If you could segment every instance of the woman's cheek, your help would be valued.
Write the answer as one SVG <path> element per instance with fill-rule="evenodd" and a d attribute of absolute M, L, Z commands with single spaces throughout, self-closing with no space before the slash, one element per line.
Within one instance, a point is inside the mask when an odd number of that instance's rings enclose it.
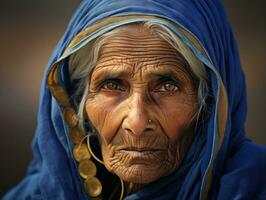
<path fill-rule="evenodd" d="M 86 111 L 89 119 L 93 126 L 97 131 L 100 135 L 102 139 L 104 139 L 105 143 L 110 143 L 111 138 L 113 137 L 116 131 L 117 123 L 115 123 L 116 119 L 115 119 L 118 114 L 116 111 L 117 105 L 117 99 L 115 98 L 108 97 L 101 95 L 96 95 L 92 100 L 88 98 L 87 102 L 86 103 Z"/>
<path fill-rule="evenodd" d="M 86 112 L 89 119 L 93 126 L 99 131 L 101 130 L 101 128 L 103 125 L 105 117 L 108 111 L 107 108 L 111 109 L 105 105 L 108 103 L 105 98 L 100 98 L 100 95 L 94 95 L 93 98 L 88 97 L 87 101 L 86 102 Z"/>
<path fill-rule="evenodd" d="M 170 139 L 171 141 L 175 141 L 182 137 L 186 132 L 190 131 L 190 128 L 192 125 L 193 118 L 196 112 L 196 109 L 194 105 L 185 104 L 176 102 L 168 106 L 165 106 L 162 112 L 161 116 L 164 116 L 161 121 L 164 124 L 161 124 L 163 127 L 167 135 Z"/>

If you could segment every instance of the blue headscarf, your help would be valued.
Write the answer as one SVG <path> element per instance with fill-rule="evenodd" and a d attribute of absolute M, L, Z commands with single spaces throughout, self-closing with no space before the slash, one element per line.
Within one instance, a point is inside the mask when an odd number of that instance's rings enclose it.
<path fill-rule="evenodd" d="M 124 198 L 128 200 L 150 199 L 266 199 L 266 148 L 251 143 L 245 136 L 244 126 L 247 110 L 245 80 L 239 59 L 238 50 L 222 4 L 219 0 L 83 0 L 72 18 L 66 31 L 55 50 L 48 65 L 43 79 L 38 117 L 38 124 L 32 147 L 34 158 L 29 166 L 27 175 L 21 183 L 7 194 L 3 199 L 91 199 L 84 193 L 83 184 L 78 174 L 77 166 L 72 154 L 73 145 L 68 137 L 68 129 L 62 116 L 63 108 L 51 94 L 47 86 L 47 78 L 52 68 L 59 63 L 62 68 L 66 65 L 68 56 L 77 51 L 89 42 L 106 32 L 122 25 L 136 22 L 155 21 L 175 32 L 192 50 L 195 55 L 205 66 L 210 76 L 210 85 L 213 97 L 209 116 L 199 129 L 196 137 L 181 167 L 171 175 L 160 179 L 129 196 Z M 60 84 L 66 88 L 65 73 L 62 69 Z"/>

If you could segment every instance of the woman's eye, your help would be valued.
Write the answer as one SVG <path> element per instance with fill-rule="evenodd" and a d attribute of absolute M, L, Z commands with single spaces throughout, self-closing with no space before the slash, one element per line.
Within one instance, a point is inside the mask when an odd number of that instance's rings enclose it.
<path fill-rule="evenodd" d="M 175 92 L 179 90 L 179 88 L 176 84 L 172 83 L 169 83 L 165 82 L 167 83 L 163 83 L 155 90 L 158 92 Z"/>
<path fill-rule="evenodd" d="M 119 83 L 116 81 L 106 81 L 102 86 L 101 88 L 107 90 L 119 90 L 123 91 L 124 90 L 120 83 Z"/>

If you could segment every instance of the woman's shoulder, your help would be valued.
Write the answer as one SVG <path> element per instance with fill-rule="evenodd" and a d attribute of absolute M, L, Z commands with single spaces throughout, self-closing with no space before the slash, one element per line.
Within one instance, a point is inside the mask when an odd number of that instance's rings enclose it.
<path fill-rule="evenodd" d="M 227 160 L 226 161 L 226 170 L 230 171 L 241 170 L 239 169 L 248 170 L 252 170 L 250 171 L 256 170 L 256 172 L 265 172 L 266 174 L 266 146 L 253 143 L 251 141 L 247 140 L 244 142 L 232 151 L 230 153 Z M 263 171 L 258 171 L 261 169 Z"/>
<path fill-rule="evenodd" d="M 255 144 L 249 141 L 245 141 L 229 155 L 226 161 L 223 174 L 220 179 L 220 185 L 217 199 L 256 199 L 260 200 L 261 199 L 266 200 L 266 146 Z"/>

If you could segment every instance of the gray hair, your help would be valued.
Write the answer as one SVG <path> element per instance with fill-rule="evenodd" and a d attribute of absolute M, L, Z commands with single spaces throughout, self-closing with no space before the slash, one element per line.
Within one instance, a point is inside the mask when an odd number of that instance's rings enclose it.
<path fill-rule="evenodd" d="M 105 43 L 109 38 L 120 33 L 121 26 L 106 33 L 91 41 L 79 50 L 70 56 L 69 61 L 69 67 L 70 79 L 72 84 L 78 82 L 76 89 L 75 87 L 74 101 L 78 114 L 79 125 L 82 130 L 84 130 L 85 113 L 85 109 L 84 109 L 88 93 L 90 77 L 98 59 L 100 49 Z M 208 78 L 206 70 L 202 62 L 198 59 L 196 57 L 192 51 L 175 33 L 165 26 L 157 23 L 148 21 L 141 23 L 141 25 L 156 34 L 167 42 L 177 50 L 185 59 L 189 65 L 189 69 L 195 78 L 198 79 L 197 94 L 198 101 L 199 107 L 198 111 L 193 118 L 197 116 L 197 124 L 201 112 L 206 108 L 206 101 L 208 94 Z"/>

